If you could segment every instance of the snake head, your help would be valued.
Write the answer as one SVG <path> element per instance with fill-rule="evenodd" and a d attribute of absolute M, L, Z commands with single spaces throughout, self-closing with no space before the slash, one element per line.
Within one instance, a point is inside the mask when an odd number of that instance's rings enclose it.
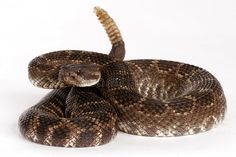
<path fill-rule="evenodd" d="M 98 83 L 101 77 L 100 66 L 93 64 L 70 64 L 68 65 L 64 65 L 60 68 L 58 77 L 59 81 L 60 81 L 68 85 L 70 85 L 78 87 L 87 87 L 92 86 Z"/>

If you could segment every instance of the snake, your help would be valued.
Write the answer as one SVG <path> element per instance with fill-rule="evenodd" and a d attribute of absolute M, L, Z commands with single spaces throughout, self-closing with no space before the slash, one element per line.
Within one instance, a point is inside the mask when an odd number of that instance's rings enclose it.
<path fill-rule="evenodd" d="M 226 110 L 226 99 L 221 84 L 211 73 L 204 69 L 190 64 L 174 61 L 155 59 L 124 60 L 125 54 L 125 47 L 123 39 L 117 25 L 104 9 L 95 6 L 95 12 L 98 18 L 105 29 L 111 42 L 112 48 L 109 54 L 88 51 L 76 50 L 63 50 L 46 53 L 35 58 L 30 62 L 28 68 L 30 81 L 35 86 L 52 90 L 35 105 L 27 109 L 20 115 L 18 123 L 21 134 L 27 139 L 36 143 L 52 146 L 67 147 L 89 147 L 96 146 L 108 143 L 116 136 L 118 131 L 134 135 L 158 137 L 172 137 L 190 135 L 207 131 L 213 128 L 224 119 Z"/>

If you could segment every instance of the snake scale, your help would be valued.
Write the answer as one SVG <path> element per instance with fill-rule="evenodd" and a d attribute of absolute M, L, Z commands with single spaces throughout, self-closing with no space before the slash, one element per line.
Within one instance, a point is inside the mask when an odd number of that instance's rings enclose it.
<path fill-rule="evenodd" d="M 210 129 L 223 120 L 226 108 L 226 100 L 221 86 L 217 79 L 207 71 L 199 67 L 183 63 L 164 60 L 135 60 L 123 61 L 125 54 L 125 50 L 124 43 L 119 30 L 112 18 L 103 9 L 96 7 L 95 12 L 106 31 L 112 44 L 112 48 L 109 55 L 93 52 L 74 50 L 57 51 L 44 54 L 33 59 L 29 64 L 29 79 L 36 87 L 48 88 L 53 90 L 35 105 L 26 110 L 19 118 L 19 124 L 20 132 L 28 139 L 34 142 L 46 145 L 68 147 L 87 147 L 105 144 L 115 137 L 118 130 L 130 134 L 146 136 L 180 136 L 193 134 L 206 131 Z"/>

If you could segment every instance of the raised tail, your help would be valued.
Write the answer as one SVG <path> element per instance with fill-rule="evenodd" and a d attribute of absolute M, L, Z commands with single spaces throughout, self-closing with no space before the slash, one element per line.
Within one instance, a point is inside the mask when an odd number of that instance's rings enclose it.
<path fill-rule="evenodd" d="M 125 56 L 125 45 L 119 29 L 115 22 L 114 21 L 108 14 L 105 10 L 99 7 L 94 7 L 94 11 L 100 22 L 103 26 L 111 42 L 112 46 L 112 48 L 109 54 L 109 55 L 114 57 L 119 60 L 123 60 Z"/>

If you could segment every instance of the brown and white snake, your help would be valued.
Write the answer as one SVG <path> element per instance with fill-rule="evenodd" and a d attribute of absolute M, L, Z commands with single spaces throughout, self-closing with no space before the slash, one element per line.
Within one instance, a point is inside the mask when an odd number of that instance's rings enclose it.
<path fill-rule="evenodd" d="M 221 86 L 217 79 L 207 71 L 201 68 L 191 65 L 178 62 L 162 60 L 135 60 L 123 61 L 125 54 L 125 49 L 123 40 L 117 26 L 110 16 L 102 8 L 95 8 L 95 12 L 103 25 L 112 43 L 112 49 L 109 55 L 86 51 L 72 50 L 58 51 L 44 54 L 32 60 L 29 65 L 29 77 L 32 83 L 36 86 L 44 88 L 54 89 L 38 103 L 25 111 L 20 117 L 19 122 L 20 131 L 26 138 L 34 142 L 46 145 L 69 147 L 86 147 L 99 145 L 107 143 L 115 136 L 118 130 L 126 133 L 145 136 L 180 136 L 193 134 L 209 130 L 224 119 L 226 107 L 226 100 Z"/>

